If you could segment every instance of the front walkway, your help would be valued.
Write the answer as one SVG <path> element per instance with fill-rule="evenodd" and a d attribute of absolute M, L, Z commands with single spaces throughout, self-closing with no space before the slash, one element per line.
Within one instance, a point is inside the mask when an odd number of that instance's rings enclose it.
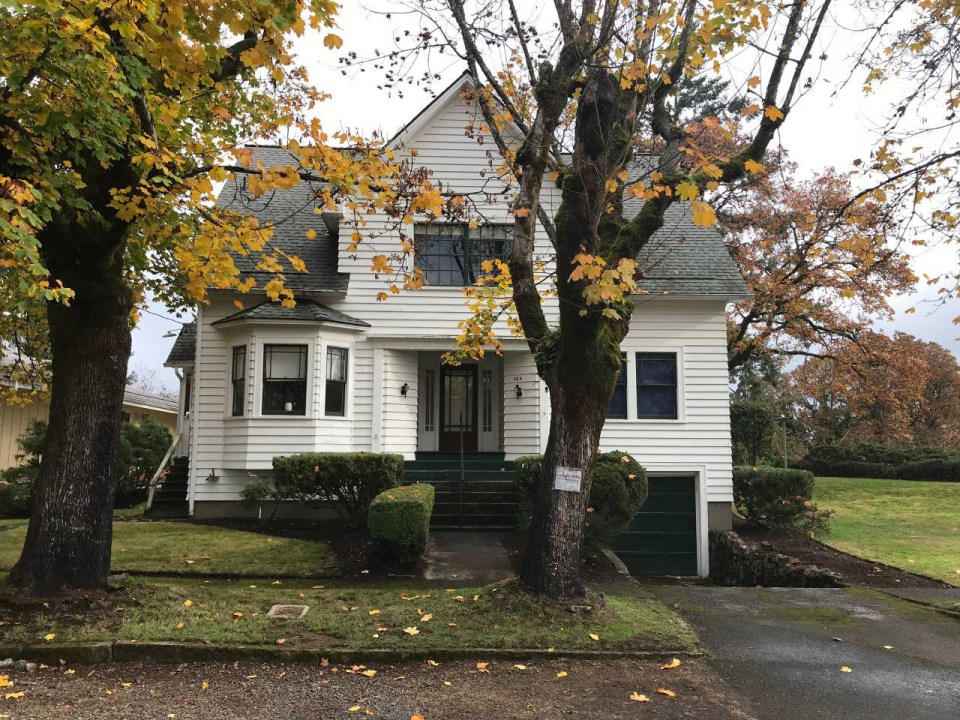
<path fill-rule="evenodd" d="M 431 531 L 424 573 L 425 580 L 438 581 L 460 584 L 486 584 L 515 577 L 515 573 L 511 564 L 508 551 L 502 544 L 500 533 L 493 532 L 445 531 Z"/>
<path fill-rule="evenodd" d="M 958 717 L 960 705 L 960 623 L 933 610 L 867 589 L 726 588 L 702 586 L 660 586 L 647 589 L 691 623 L 712 655 L 715 670 L 743 696 L 757 717 L 781 720 L 810 720 L 821 718 L 852 720 L 941 720 Z"/>

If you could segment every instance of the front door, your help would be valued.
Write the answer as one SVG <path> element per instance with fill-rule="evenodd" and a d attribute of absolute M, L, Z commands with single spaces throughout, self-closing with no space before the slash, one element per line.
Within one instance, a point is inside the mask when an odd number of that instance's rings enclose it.
<path fill-rule="evenodd" d="M 478 372 L 476 365 L 444 366 L 440 370 L 440 425 L 438 443 L 440 452 L 476 452 L 478 448 L 478 424 L 477 420 Z"/>

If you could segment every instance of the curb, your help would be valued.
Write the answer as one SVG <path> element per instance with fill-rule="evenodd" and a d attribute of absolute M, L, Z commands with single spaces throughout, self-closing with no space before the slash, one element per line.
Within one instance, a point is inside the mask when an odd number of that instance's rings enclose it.
<path fill-rule="evenodd" d="M 663 659 L 674 657 L 701 657 L 705 654 L 700 650 L 656 651 L 575 650 L 515 649 L 472 648 L 459 650 L 439 649 L 431 651 L 411 649 L 301 649 L 254 645 L 210 645 L 198 643 L 155 642 L 133 643 L 105 642 L 75 645 L 24 646 L 0 645 L 0 657 L 22 658 L 54 665 L 61 660 L 74 663 L 93 664 L 120 662 L 188 663 L 195 662 L 273 661 L 299 663 L 321 662 L 322 658 L 334 663 L 389 663 L 431 659 L 441 661 L 472 659 L 477 657 L 508 660 L 538 658 L 561 658 L 583 660 L 618 659 L 630 658 Z"/>
<path fill-rule="evenodd" d="M 933 604 L 919 599 L 902 596 L 889 591 L 885 588 L 870 588 L 882 593 L 886 596 L 927 608 L 948 617 L 960 620 L 960 611 L 956 611 Z"/>

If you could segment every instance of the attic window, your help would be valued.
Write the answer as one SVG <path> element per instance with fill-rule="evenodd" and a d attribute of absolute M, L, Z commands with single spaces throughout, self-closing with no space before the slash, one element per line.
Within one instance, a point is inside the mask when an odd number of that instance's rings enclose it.
<path fill-rule="evenodd" d="M 473 228 L 466 224 L 420 224 L 415 227 L 414 235 L 415 265 L 423 271 L 424 278 L 429 285 L 461 287 L 474 284 L 483 273 L 482 266 L 483 260 L 506 260 L 510 248 L 513 229 L 513 224 L 488 224 Z"/>

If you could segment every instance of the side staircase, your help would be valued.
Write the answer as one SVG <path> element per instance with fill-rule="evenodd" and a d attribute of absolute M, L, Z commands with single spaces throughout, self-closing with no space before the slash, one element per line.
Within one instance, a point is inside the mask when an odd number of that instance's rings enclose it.
<path fill-rule="evenodd" d="M 504 461 L 504 453 L 463 453 L 418 452 L 415 459 L 404 464 L 404 483 L 425 482 L 434 486 L 436 493 L 431 525 L 433 529 L 494 530 L 501 531 L 515 529 L 518 509 L 514 479 L 514 466 L 512 461 Z"/>
<path fill-rule="evenodd" d="M 165 517 L 170 518 L 189 517 L 189 506 L 187 498 L 189 458 L 185 456 L 173 458 L 160 483 L 154 491 L 152 504 L 145 514 L 151 517 Z"/>

